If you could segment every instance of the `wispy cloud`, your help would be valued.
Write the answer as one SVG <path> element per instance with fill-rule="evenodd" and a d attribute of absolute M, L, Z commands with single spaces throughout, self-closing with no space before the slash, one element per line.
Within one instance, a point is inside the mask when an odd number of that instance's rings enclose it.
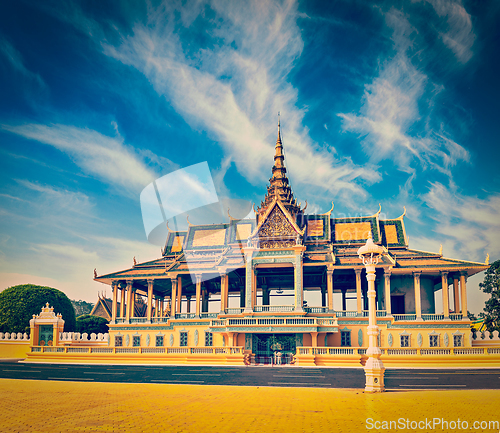
<path fill-rule="evenodd" d="M 53 125 L 33 124 L 25 124 L 23 125 L 1 125 L 2 129 L 29 139 L 35 140 L 52 146 L 67 154 L 71 159 L 87 173 L 95 176 L 99 179 L 116 187 L 129 192 L 137 193 L 154 179 L 154 174 L 138 156 L 134 150 L 125 144 L 120 136 L 114 137 L 108 137 L 94 130 L 67 125 L 57 124 Z"/>
<path fill-rule="evenodd" d="M 409 22 L 407 17 L 400 11 L 393 8 L 385 14 L 386 24 L 391 29 L 395 53 L 393 57 L 381 63 L 379 75 L 370 83 L 365 86 L 365 92 L 359 113 L 339 113 L 345 131 L 359 133 L 365 150 L 376 163 L 387 158 L 393 160 L 400 169 L 412 173 L 416 171 L 416 161 L 423 168 L 432 168 L 437 169 L 451 177 L 451 168 L 459 162 L 469 160 L 469 153 L 464 147 L 457 143 L 447 131 L 444 121 L 436 121 L 433 109 L 435 99 L 444 88 L 437 83 L 432 82 L 426 74 L 414 64 L 414 59 L 409 55 L 418 49 L 414 46 L 418 31 Z"/>
<path fill-rule="evenodd" d="M 19 51 L 15 49 L 13 45 L 6 40 L 0 37 L 0 52 L 14 70 L 18 74 L 22 76 L 27 79 L 37 83 L 41 88 L 46 88 L 46 86 L 40 75 L 29 70 L 25 65 L 22 57 Z"/>
<path fill-rule="evenodd" d="M 274 2 L 265 0 L 242 4 L 224 1 L 182 3 L 178 2 L 165 2 L 158 7 L 149 9 L 147 22 L 136 23 L 130 35 L 116 38 L 120 42 L 97 41 L 103 45 L 105 54 L 142 72 L 152 84 L 157 93 L 166 98 L 194 129 L 205 131 L 219 142 L 240 173 L 253 183 L 261 183 L 269 174 L 270 157 L 276 132 L 272 125 L 278 111 L 282 112 L 288 163 L 295 183 L 329 190 L 333 195 L 343 191 L 365 195 L 364 191 L 357 181 L 376 182 L 380 176 L 369 166 L 356 166 L 349 158 L 339 158 L 332 152 L 318 148 L 303 125 L 304 110 L 297 108 L 298 92 L 288 81 L 288 75 L 302 52 L 303 42 L 296 21 L 299 15 L 295 1 Z M 199 35 L 191 24 L 199 18 L 204 20 L 203 35 Z M 197 42 L 202 37 L 204 44 Z"/>
<path fill-rule="evenodd" d="M 483 261 L 487 252 L 493 257 L 500 257 L 500 220 L 498 216 L 500 212 L 500 194 L 493 194 L 484 198 L 470 197 L 449 189 L 437 182 L 432 184 L 428 193 L 423 196 L 426 205 L 435 211 L 436 228 L 435 232 L 440 233 L 450 241 L 450 249 L 457 253 L 456 257 L 469 257 L 474 260 Z"/>
<path fill-rule="evenodd" d="M 476 37 L 474 33 L 471 18 L 460 0 L 423 0 L 431 4 L 440 18 L 446 18 L 446 24 L 440 22 L 438 33 L 443 42 L 455 55 L 458 60 L 462 63 L 467 63 L 473 55 L 472 48 Z"/>
<path fill-rule="evenodd" d="M 46 214 L 49 213 L 53 216 L 53 214 L 68 216 L 68 214 L 78 215 L 88 217 L 93 216 L 93 210 L 94 206 L 88 195 L 78 191 L 72 191 L 47 185 L 43 185 L 26 180 L 17 180 L 18 183 L 24 187 L 36 192 L 40 194 L 40 200 L 31 201 L 31 206 L 37 206 L 37 218 L 41 217 L 40 213 Z M 25 199 L 18 199 L 27 202 L 29 201 Z"/>

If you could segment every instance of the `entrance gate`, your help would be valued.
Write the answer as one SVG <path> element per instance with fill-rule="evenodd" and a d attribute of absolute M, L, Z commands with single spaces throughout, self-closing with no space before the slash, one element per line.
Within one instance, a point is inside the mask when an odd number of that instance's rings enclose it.
<path fill-rule="evenodd" d="M 295 334 L 253 334 L 252 341 L 252 345 L 256 364 L 266 364 L 271 365 L 290 364 L 296 351 L 296 345 Z"/>

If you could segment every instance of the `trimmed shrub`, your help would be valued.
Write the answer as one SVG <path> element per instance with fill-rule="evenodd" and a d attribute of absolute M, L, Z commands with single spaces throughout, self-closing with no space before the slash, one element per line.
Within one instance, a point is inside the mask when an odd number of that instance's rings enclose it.
<path fill-rule="evenodd" d="M 97 334 L 100 333 L 107 333 L 109 329 L 108 326 L 108 320 L 104 318 L 99 316 L 89 315 L 83 315 L 76 318 L 76 332 L 89 334 L 93 333 Z"/>
<path fill-rule="evenodd" d="M 10 287 L 0 293 L 0 332 L 29 332 L 30 326 L 29 322 L 32 318 L 33 314 L 39 314 L 47 302 L 54 308 L 54 313 L 60 313 L 65 321 L 64 332 L 71 332 L 75 331 L 76 323 L 74 310 L 70 300 L 63 292 L 54 288 L 29 284 Z"/>

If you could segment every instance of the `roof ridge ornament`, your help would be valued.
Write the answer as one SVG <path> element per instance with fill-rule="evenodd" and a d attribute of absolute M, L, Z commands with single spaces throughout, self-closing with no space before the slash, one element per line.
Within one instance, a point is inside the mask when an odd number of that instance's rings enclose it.
<path fill-rule="evenodd" d="M 443 256 L 443 246 L 441 243 L 440 246 L 439 253 L 437 253 L 441 256 Z"/>
<path fill-rule="evenodd" d="M 406 211 L 407 211 L 405 206 L 403 206 L 404 210 L 403 214 L 399 217 L 395 219 L 399 220 L 402 220 L 405 215 L 406 215 Z"/>
<path fill-rule="evenodd" d="M 331 204 L 332 203 L 331 209 L 327 212 L 322 215 L 326 215 L 330 216 L 334 208 L 334 203 L 332 200 Z"/>
<path fill-rule="evenodd" d="M 489 261 L 490 257 L 488 252 L 485 259 L 485 264 L 488 265 L 489 265 Z"/>

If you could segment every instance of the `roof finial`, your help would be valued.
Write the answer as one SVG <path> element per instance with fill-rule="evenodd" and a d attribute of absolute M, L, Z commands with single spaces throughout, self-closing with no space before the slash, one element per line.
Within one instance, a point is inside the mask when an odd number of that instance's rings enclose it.
<path fill-rule="evenodd" d="M 485 263 L 487 265 L 489 265 L 489 258 L 490 260 L 489 252 L 486 256 Z"/>

